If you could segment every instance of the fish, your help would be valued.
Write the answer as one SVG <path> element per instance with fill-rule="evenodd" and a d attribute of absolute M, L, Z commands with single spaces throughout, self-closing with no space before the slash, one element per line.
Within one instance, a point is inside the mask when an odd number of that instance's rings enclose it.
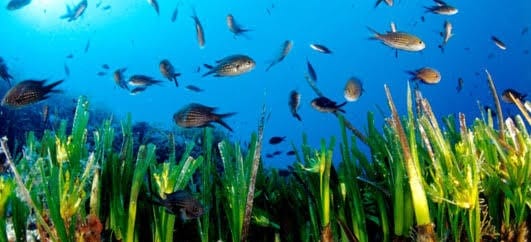
<path fill-rule="evenodd" d="M 159 64 L 159 69 L 162 75 L 170 81 L 172 81 L 175 83 L 176 87 L 178 87 L 178 83 L 177 78 L 178 77 L 182 74 L 178 73 L 176 73 L 174 68 L 172 64 L 166 59 L 163 59 Z"/>
<path fill-rule="evenodd" d="M 69 76 L 70 74 L 70 70 L 67 64 L 65 62 L 64 67 L 64 71 L 66 76 Z"/>
<path fill-rule="evenodd" d="M 255 68 L 256 64 L 254 60 L 250 57 L 245 55 L 239 54 L 234 54 L 236 55 L 231 55 L 217 61 L 215 66 L 204 64 L 207 69 L 209 69 L 206 73 L 202 75 L 204 77 L 212 74 L 216 77 L 237 76 L 251 71 Z"/>
<path fill-rule="evenodd" d="M 389 31 L 383 34 L 380 33 L 373 29 L 368 27 L 369 30 L 374 33 L 374 36 L 370 39 L 379 40 L 384 44 L 396 50 L 401 50 L 415 52 L 423 50 L 426 46 L 424 42 L 418 37 L 409 33 L 396 31 L 396 29 L 392 28 L 393 31 Z M 397 52 L 395 52 L 395 56 L 397 56 Z M 394 24 L 391 25 L 394 26 Z"/>
<path fill-rule="evenodd" d="M 102 7 L 102 10 L 107 10 L 111 9 L 111 5 L 104 5 L 106 6 Z"/>
<path fill-rule="evenodd" d="M 286 139 L 286 136 L 274 136 L 269 139 L 269 144 L 276 145 L 276 144 L 280 144 L 282 142 Z"/>
<path fill-rule="evenodd" d="M 458 79 L 458 83 L 456 89 L 456 90 L 458 93 L 462 90 L 464 83 L 464 82 L 463 78 L 459 77 Z"/>
<path fill-rule="evenodd" d="M 426 84 L 435 84 L 439 83 L 441 79 L 441 76 L 440 72 L 433 68 L 429 67 L 425 67 L 412 71 L 407 71 L 407 73 L 411 75 L 410 79 L 415 80 L 419 80 Z"/>
<path fill-rule="evenodd" d="M 505 89 L 502 93 L 502 100 L 507 103 L 514 103 L 510 96 L 511 95 L 516 99 L 520 100 L 522 102 L 526 101 L 524 100 L 527 96 L 527 94 L 524 94 L 517 91 L 509 88 L 510 89 Z"/>
<path fill-rule="evenodd" d="M 529 31 L 529 27 L 527 26 L 525 27 L 523 27 L 521 31 L 521 35 L 526 35 Z"/>
<path fill-rule="evenodd" d="M 282 46 L 282 49 L 278 56 L 273 60 L 265 70 L 266 72 L 275 65 L 279 63 L 283 60 L 285 59 L 285 58 L 290 52 L 293 46 L 293 41 L 289 40 L 285 40 Z"/>
<path fill-rule="evenodd" d="M 282 151 L 276 150 L 278 151 L 275 151 L 271 154 L 274 156 L 276 156 L 282 154 Z"/>
<path fill-rule="evenodd" d="M 6 9 L 11 11 L 16 10 L 18 10 L 30 4 L 31 2 L 31 0 L 12 0 L 7 4 Z"/>
<path fill-rule="evenodd" d="M 327 54 L 331 54 L 332 52 L 329 48 L 321 44 L 320 44 L 313 43 L 309 45 L 310 47 L 311 48 L 316 51 L 322 53 Z"/>
<path fill-rule="evenodd" d="M 346 101 L 340 104 L 338 104 L 335 102 L 326 97 L 322 96 L 316 98 L 311 101 L 311 104 L 313 108 L 320 112 L 329 113 L 337 112 L 338 111 L 344 113 L 345 113 L 345 110 L 341 109 L 342 106 L 346 105 Z"/>
<path fill-rule="evenodd" d="M 287 152 L 286 153 L 287 156 L 292 156 L 296 154 L 296 152 L 292 150 L 291 150 Z"/>
<path fill-rule="evenodd" d="M 291 113 L 293 117 L 295 117 L 297 120 L 302 121 L 300 116 L 297 111 L 300 106 L 300 102 L 301 96 L 296 90 L 292 90 L 289 95 L 288 105 Z"/>
<path fill-rule="evenodd" d="M 179 110 L 173 115 L 173 119 L 176 124 L 181 127 L 186 128 L 208 127 L 212 127 L 212 122 L 216 122 L 232 132 L 233 130 L 223 119 L 237 114 L 233 112 L 222 114 L 217 114 L 213 112 L 218 108 L 206 106 L 198 103 L 190 103 Z"/>
<path fill-rule="evenodd" d="M 152 85 L 161 83 L 163 81 L 157 80 L 156 80 L 153 78 L 145 75 L 137 74 L 130 77 L 128 83 L 133 86 L 150 86 Z"/>
<path fill-rule="evenodd" d="M 178 16 L 179 10 L 179 6 L 177 5 L 173 11 L 172 13 L 171 20 L 172 23 L 176 21 Z"/>
<path fill-rule="evenodd" d="M 1 78 L 8 83 L 9 87 L 11 87 L 11 81 L 13 78 L 9 73 L 7 65 L 5 63 L 3 58 L 1 56 L 0 59 L 0 78 Z"/>
<path fill-rule="evenodd" d="M 394 1 L 392 0 L 377 0 L 374 7 L 377 7 L 381 2 L 385 2 L 389 7 L 392 7 L 394 3 Z"/>
<path fill-rule="evenodd" d="M 235 37 L 239 35 L 245 35 L 243 34 L 252 30 L 244 28 L 237 23 L 232 14 L 228 14 L 226 18 L 226 23 L 228 27 L 229 31 L 233 33 Z"/>
<path fill-rule="evenodd" d="M 483 107 L 483 108 L 486 114 L 487 113 L 488 114 L 490 110 L 490 114 L 493 116 L 491 117 L 497 117 L 497 114 L 490 106 L 486 105 L 484 106 Z"/>
<path fill-rule="evenodd" d="M 82 0 L 72 8 L 68 5 L 66 5 L 67 11 L 67 12 L 59 18 L 63 19 L 67 19 L 68 21 L 69 22 L 77 20 L 77 19 L 83 15 L 86 10 L 88 5 L 87 0 Z"/>
<path fill-rule="evenodd" d="M 12 108 L 19 108 L 27 106 L 38 102 L 47 99 L 51 93 L 58 93 L 62 91 L 53 89 L 64 81 L 63 80 L 59 80 L 48 85 L 45 85 L 46 80 L 26 80 L 21 82 L 20 82 L 8 90 L 1 102 L 1 106 L 4 106 Z"/>
<path fill-rule="evenodd" d="M 128 69 L 126 68 L 122 68 L 115 70 L 113 74 L 113 78 L 116 84 L 121 88 L 127 90 L 129 90 L 129 88 L 126 82 L 125 83 L 125 79 L 123 75 L 123 73 Z"/>
<path fill-rule="evenodd" d="M 130 91 L 131 96 L 132 95 L 136 95 L 146 90 L 148 86 L 139 86 L 134 88 Z"/>
<path fill-rule="evenodd" d="M 204 90 L 196 86 L 192 85 L 187 85 L 185 88 L 191 91 L 196 92 L 203 92 Z"/>
<path fill-rule="evenodd" d="M 440 48 L 442 52 L 444 52 L 444 48 L 448 42 L 451 37 L 453 36 L 452 31 L 453 27 L 451 23 L 447 20 L 446 20 L 444 24 L 444 32 L 441 32 L 441 36 L 443 36 L 443 41 L 441 45 L 439 45 L 439 49 Z"/>
<path fill-rule="evenodd" d="M 108 64 L 103 64 L 101 67 L 106 70 L 108 70 L 110 68 Z"/>
<path fill-rule="evenodd" d="M 200 202 L 187 192 L 183 190 L 179 190 L 169 194 L 165 194 L 165 198 L 161 198 L 157 196 L 153 196 L 151 199 L 151 202 L 158 205 L 163 206 L 165 210 L 169 213 L 174 215 L 178 215 L 182 221 L 185 221 L 198 218 L 204 214 L 204 209 Z"/>
<path fill-rule="evenodd" d="M 350 77 L 347 81 L 344 88 L 344 98 L 349 102 L 353 102 L 358 100 L 363 93 L 364 91 L 362 83 L 358 78 L 354 77 Z"/>
<path fill-rule="evenodd" d="M 500 39 L 495 36 L 491 36 L 491 40 L 495 43 L 496 46 L 502 50 L 506 50 L 507 48 L 507 47 Z"/>
<path fill-rule="evenodd" d="M 443 1 L 439 0 L 433 0 L 437 3 L 436 4 L 435 6 L 427 7 L 425 5 L 426 12 L 430 12 L 435 14 L 444 15 L 454 15 L 458 13 L 458 9 L 450 5 L 449 5 Z"/>
<path fill-rule="evenodd" d="M 96 73 L 98 76 L 103 76 L 107 75 L 107 73 L 103 71 L 100 71 Z"/>
<path fill-rule="evenodd" d="M 196 36 L 198 44 L 200 48 L 204 48 L 205 46 L 205 36 L 203 28 L 195 10 L 195 8 L 193 8 L 193 14 L 191 17 L 194 21 L 196 32 Z"/>
<path fill-rule="evenodd" d="M 87 53 L 90 47 L 90 40 L 88 40 L 86 44 L 84 49 L 84 53 Z"/>
<path fill-rule="evenodd" d="M 75 56 L 72 54 L 68 54 L 66 57 L 66 58 L 71 59 Z"/>
<path fill-rule="evenodd" d="M 157 15 L 160 15 L 159 10 L 159 5 L 157 1 L 158 0 L 147 0 L 148 3 L 152 6 L 155 11 L 156 11 Z"/>
<path fill-rule="evenodd" d="M 308 74 L 307 78 L 308 78 L 312 81 L 317 81 L 317 77 L 316 72 L 315 70 L 307 58 L 307 64 Z"/>
<path fill-rule="evenodd" d="M 46 126 L 48 122 L 49 114 L 49 105 L 44 105 L 42 109 L 42 121 L 43 125 L 45 125 Z"/>

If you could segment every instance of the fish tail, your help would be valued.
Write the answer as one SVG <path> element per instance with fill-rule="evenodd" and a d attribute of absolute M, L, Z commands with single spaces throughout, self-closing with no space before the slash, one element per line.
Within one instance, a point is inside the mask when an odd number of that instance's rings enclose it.
<path fill-rule="evenodd" d="M 53 88 L 62 83 L 65 80 L 60 80 L 50 84 L 43 87 L 45 91 L 45 93 L 54 92 L 63 92 L 60 90 L 53 90 Z"/>
<path fill-rule="evenodd" d="M 372 28 L 368 26 L 367 25 L 367 29 L 375 35 L 371 37 L 369 38 L 371 39 L 380 39 L 381 34 L 379 32 Z"/>
<path fill-rule="evenodd" d="M 302 120 L 299 114 L 298 113 L 294 113 L 293 115 L 298 121 L 302 121 Z"/>
<path fill-rule="evenodd" d="M 216 115 L 216 117 L 215 122 L 216 122 L 228 129 L 231 132 L 233 132 L 233 130 L 228 124 L 223 121 L 223 118 L 229 117 L 234 115 L 236 114 L 234 111 L 233 113 L 229 113 Z"/>
<path fill-rule="evenodd" d="M 374 8 L 375 8 L 384 0 L 377 0 L 374 6 Z"/>

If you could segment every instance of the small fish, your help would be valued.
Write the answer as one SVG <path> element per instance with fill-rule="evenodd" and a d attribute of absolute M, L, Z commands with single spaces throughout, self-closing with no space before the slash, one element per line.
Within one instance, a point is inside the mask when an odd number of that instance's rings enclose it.
<path fill-rule="evenodd" d="M 490 110 L 491 115 L 493 116 L 491 117 L 497 117 L 497 113 L 490 107 L 491 106 L 485 105 L 483 108 L 486 114 L 488 114 Z"/>
<path fill-rule="evenodd" d="M 100 1 L 96 3 L 96 8 L 99 8 L 101 6 L 102 2 Z"/>
<path fill-rule="evenodd" d="M 0 78 L 1 78 L 8 83 L 9 87 L 11 87 L 11 81 L 13 78 L 9 73 L 8 68 L 3 59 L 3 58 L 0 57 Z"/>
<path fill-rule="evenodd" d="M 111 9 L 111 5 L 104 5 L 106 6 L 102 7 L 102 10 L 107 10 Z"/>
<path fill-rule="evenodd" d="M 126 68 L 122 68 L 115 70 L 113 74 L 113 78 L 116 84 L 121 88 L 127 90 L 129 90 L 129 88 L 126 82 L 125 83 L 125 79 L 123 75 L 123 73 L 128 69 Z"/>
<path fill-rule="evenodd" d="M 421 22 L 425 22 L 425 17 L 423 16 L 421 16 Z"/>
<path fill-rule="evenodd" d="M 78 18 L 82 16 L 87 8 L 88 5 L 87 0 L 83 0 L 80 2 L 72 8 L 68 5 L 66 6 L 67 8 L 67 13 L 66 13 L 59 18 L 63 19 L 67 19 L 68 21 L 69 22 L 77 20 Z"/>
<path fill-rule="evenodd" d="M 275 151 L 271 154 L 274 156 L 276 156 L 282 154 L 282 151 L 276 150 L 278 151 Z"/>
<path fill-rule="evenodd" d="M 269 139 L 269 144 L 270 144 L 274 145 L 279 144 L 285 140 L 286 138 L 286 136 L 274 136 Z"/>
<path fill-rule="evenodd" d="M 506 50 L 507 48 L 505 44 L 499 39 L 495 36 L 491 36 L 491 40 L 495 43 L 496 46 L 502 50 Z"/>
<path fill-rule="evenodd" d="M 165 198 L 155 197 L 151 198 L 151 202 L 164 207 L 167 212 L 174 215 L 179 215 L 182 221 L 185 221 L 198 218 L 203 215 L 204 209 L 200 202 L 187 192 L 183 190 L 179 190 L 169 194 L 165 194 Z"/>
<path fill-rule="evenodd" d="M 49 112 L 49 105 L 44 105 L 42 109 L 42 121 L 44 125 L 45 126 L 46 126 L 48 122 Z"/>
<path fill-rule="evenodd" d="M 179 73 L 176 73 L 174 68 L 172 64 L 166 59 L 163 59 L 159 64 L 159 69 L 162 75 L 170 81 L 172 81 L 175 83 L 176 87 L 178 87 L 178 83 L 177 78 L 178 77 L 182 74 Z"/>
<path fill-rule="evenodd" d="M 458 9 L 450 5 L 449 5 L 443 1 L 439 0 L 434 0 L 436 3 L 436 5 L 431 7 L 423 7 L 426 8 L 426 12 L 430 12 L 435 14 L 444 15 L 454 15 L 458 13 Z"/>
<path fill-rule="evenodd" d="M 352 77 L 348 79 L 344 88 L 344 98 L 349 102 L 353 102 L 358 100 L 363 93 L 364 91 L 362 83 L 359 79 L 355 77 Z"/>
<path fill-rule="evenodd" d="M 43 100 L 48 99 L 48 94 L 62 92 L 53 88 L 55 87 L 63 82 L 63 80 L 56 81 L 48 85 L 45 85 L 46 80 L 26 80 L 21 82 L 20 82 L 8 90 L 1 102 L 1 106 L 6 106 L 12 108 L 19 108 L 27 106 Z"/>
<path fill-rule="evenodd" d="M 411 75 L 410 79 L 415 80 L 419 80 L 426 84 L 436 84 L 440 82 L 441 78 L 441 74 L 436 69 L 429 67 L 425 67 L 412 71 L 407 71 L 407 73 Z"/>
<path fill-rule="evenodd" d="M 464 82 L 463 78 L 459 77 L 458 79 L 458 83 L 456 89 L 458 93 L 462 90 L 464 83 Z"/>
<path fill-rule="evenodd" d="M 502 93 L 502 100 L 507 103 L 514 103 L 510 96 L 511 95 L 516 99 L 520 100 L 522 102 L 526 101 L 524 100 L 527 96 L 527 94 L 524 94 L 517 91 L 513 89 L 505 89 Z"/>
<path fill-rule="evenodd" d="M 448 42 L 451 37 L 453 36 L 452 31 L 453 27 L 451 23 L 450 22 L 446 20 L 444 24 L 444 32 L 441 33 L 441 36 L 443 36 L 443 41 L 441 45 L 439 45 L 439 49 L 440 48 L 442 52 L 444 52 L 444 48 Z"/>
<path fill-rule="evenodd" d="M 269 66 L 265 69 L 266 72 L 275 65 L 281 62 L 290 52 L 293 46 L 293 41 L 289 40 L 285 40 L 282 46 L 282 49 L 277 58 L 271 62 Z"/>
<path fill-rule="evenodd" d="M 205 64 L 204 66 L 210 70 L 201 76 L 205 77 L 212 74 L 216 77 L 236 76 L 252 71 L 256 65 L 254 60 L 248 56 L 239 54 L 231 55 L 217 61 L 215 66 Z"/>
<path fill-rule="evenodd" d="M 148 86 L 139 86 L 134 88 L 130 91 L 131 96 L 132 95 L 136 95 L 146 90 Z"/>
<path fill-rule="evenodd" d="M 287 152 L 286 153 L 287 156 L 292 156 L 296 154 L 296 152 L 292 150 L 291 150 Z"/>
<path fill-rule="evenodd" d="M 128 83 L 133 86 L 150 86 L 152 85 L 161 83 L 163 81 L 156 80 L 151 77 L 144 75 L 137 74 L 130 77 Z"/>
<path fill-rule="evenodd" d="M 110 68 L 108 64 L 103 64 L 101 67 L 106 70 L 108 70 Z"/>
<path fill-rule="evenodd" d="M 103 76 L 107 75 L 107 72 L 101 71 L 100 71 L 96 73 L 98 76 Z"/>
<path fill-rule="evenodd" d="M 310 48 L 311 48 L 316 51 L 322 53 L 327 54 L 331 54 L 332 52 L 329 48 L 325 46 L 320 44 L 312 43 L 311 45 L 310 43 Z"/>
<path fill-rule="evenodd" d="M 272 154 L 266 154 L 266 158 L 274 158 L 274 155 Z"/>
<path fill-rule="evenodd" d="M 194 20 L 196 32 L 196 36 L 198 44 L 200 48 L 204 48 L 205 46 L 205 36 L 203 28 L 199 19 L 196 13 L 195 8 L 193 8 L 193 16 L 190 17 Z"/>
<path fill-rule="evenodd" d="M 172 13 L 171 20 L 172 23 L 176 21 L 178 16 L 179 11 L 179 7 L 177 6 L 176 6 Z"/>
<path fill-rule="evenodd" d="M 393 0 L 377 0 L 374 7 L 377 7 L 381 2 L 385 2 L 389 7 L 392 7 L 393 5 Z"/>
<path fill-rule="evenodd" d="M 213 112 L 217 109 L 200 104 L 196 103 L 190 103 L 179 110 L 173 115 L 173 119 L 176 124 L 181 127 L 186 128 L 192 128 L 201 127 L 212 126 L 211 123 L 214 122 L 218 123 L 232 132 L 233 131 L 231 127 L 223 121 L 224 118 L 232 116 L 236 114 L 236 113 L 217 114 Z"/>
<path fill-rule="evenodd" d="M 191 91 L 196 92 L 203 92 L 204 90 L 196 86 L 192 85 L 187 85 L 185 88 Z"/>
<path fill-rule="evenodd" d="M 90 40 L 88 40 L 86 44 L 84 49 L 84 53 L 87 53 L 90 47 Z"/>
<path fill-rule="evenodd" d="M 308 77 L 311 81 L 317 81 L 317 77 L 316 72 L 312 65 L 311 64 L 307 58 L 307 61 Z"/>
<path fill-rule="evenodd" d="M 368 27 L 369 30 L 375 34 L 371 39 L 380 40 L 384 44 L 394 49 L 399 50 L 410 51 L 415 52 L 423 50 L 426 46 L 424 42 L 418 37 L 414 35 L 408 33 L 395 31 L 389 31 L 384 34 L 379 33 L 372 28 Z"/>
<path fill-rule="evenodd" d="M 226 18 L 226 23 L 228 27 L 229 31 L 230 31 L 235 35 L 233 36 L 243 35 L 247 32 L 252 30 L 248 29 L 246 29 L 240 26 L 235 20 L 232 14 L 228 14 Z"/>
<path fill-rule="evenodd" d="M 291 113 L 293 117 L 295 117 L 297 120 L 302 121 L 300 116 L 297 111 L 300 105 L 300 102 L 301 96 L 296 90 L 292 90 L 289 95 L 288 105 Z"/>
<path fill-rule="evenodd" d="M 65 62 L 64 66 L 64 70 L 67 77 L 68 76 L 70 75 L 70 70 L 67 64 Z"/>
<path fill-rule="evenodd" d="M 75 56 L 72 54 L 68 54 L 66 57 L 66 58 L 71 59 Z"/>
<path fill-rule="evenodd" d="M 340 108 L 345 105 L 346 105 L 346 101 L 338 105 L 337 103 L 323 96 L 313 99 L 311 102 L 312 107 L 317 110 L 317 111 L 326 113 L 330 113 L 338 111 L 344 113 L 346 112 Z"/>
<path fill-rule="evenodd" d="M 526 35 L 529 31 L 529 27 L 525 26 L 527 27 L 524 27 L 521 31 L 521 35 Z"/>
<path fill-rule="evenodd" d="M 6 7 L 6 9 L 11 11 L 20 9 L 30 4 L 31 2 L 31 0 L 11 0 Z"/>
<path fill-rule="evenodd" d="M 157 1 L 158 0 L 147 0 L 149 4 L 153 7 L 157 14 L 158 15 L 160 15 L 159 10 L 159 5 Z"/>

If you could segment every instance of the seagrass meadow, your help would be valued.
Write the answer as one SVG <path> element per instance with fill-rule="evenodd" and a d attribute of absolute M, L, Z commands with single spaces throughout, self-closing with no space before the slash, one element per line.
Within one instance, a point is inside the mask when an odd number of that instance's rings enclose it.
<path fill-rule="evenodd" d="M 429 103 L 418 90 L 407 89 L 407 113 L 399 115 L 389 88 L 385 87 L 390 112 L 383 127 L 376 127 L 374 113 L 368 113 L 363 131 L 356 130 L 341 114 L 336 114 L 341 132 L 338 137 L 324 137 L 319 147 L 309 147 L 305 133 L 302 146 L 295 148 L 295 161 L 287 170 L 263 168 L 261 161 L 263 130 L 267 128 L 265 107 L 262 111 L 262 117 L 248 144 L 234 142 L 218 134 L 211 128 L 203 128 L 186 140 L 184 148 L 177 149 L 176 139 L 181 134 L 168 132 L 164 148 L 137 137 L 130 116 L 120 122 L 119 129 L 112 124 L 117 121 L 109 117 L 97 125 L 90 125 L 89 100 L 80 96 L 73 118 L 65 119 L 55 127 L 41 131 L 28 132 L 18 148 L 8 146 L 9 136 L 1 140 L 3 167 L 0 183 L 0 241 L 23 241 L 32 236 L 29 232 L 36 225 L 37 235 L 32 239 L 43 241 L 360 241 L 526 241 L 529 237 L 531 198 L 531 139 L 529 132 L 531 105 L 513 99 L 522 114 L 504 119 L 497 101 L 497 121 L 489 111 L 480 117 L 450 116 L 436 118 Z M 189 220 L 168 212 L 163 206 L 150 202 L 149 197 L 153 192 L 162 198 L 178 190 L 186 190 L 202 204 L 204 211 L 200 217 Z M 341 157 L 332 157 L 337 148 Z M 361 152 L 366 145 L 370 152 Z"/>

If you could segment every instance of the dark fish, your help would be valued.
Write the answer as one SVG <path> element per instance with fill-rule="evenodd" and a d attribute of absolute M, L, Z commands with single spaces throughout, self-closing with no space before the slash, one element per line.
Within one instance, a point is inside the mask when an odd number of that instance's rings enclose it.
<path fill-rule="evenodd" d="M 179 126 L 185 128 L 190 128 L 212 126 L 210 122 L 215 122 L 223 126 L 232 132 L 232 128 L 227 124 L 222 119 L 233 115 L 237 113 L 217 114 L 213 112 L 217 109 L 200 104 L 196 103 L 190 103 L 182 108 L 173 115 L 174 122 Z"/>
<path fill-rule="evenodd" d="M 99 8 L 101 6 L 102 2 L 100 0 L 97 4 L 96 2 L 96 8 Z"/>
<path fill-rule="evenodd" d="M 270 144 L 274 145 L 279 144 L 285 140 L 286 136 L 274 136 L 269 139 L 269 144 Z"/>
<path fill-rule="evenodd" d="M 172 14 L 171 21 L 171 22 L 175 22 L 177 20 L 178 14 L 178 6 L 176 6 Z"/>
<path fill-rule="evenodd" d="M 148 86 L 139 86 L 134 88 L 130 91 L 131 96 L 132 95 L 136 95 L 146 90 Z"/>
<path fill-rule="evenodd" d="M 282 151 L 277 151 L 279 150 L 275 151 L 271 154 L 274 156 L 276 156 L 282 154 Z"/>
<path fill-rule="evenodd" d="M 458 79 L 458 83 L 456 89 L 458 93 L 462 90 L 464 83 L 464 82 L 463 78 L 459 77 Z"/>
<path fill-rule="evenodd" d="M 129 88 L 127 84 L 123 75 L 123 73 L 128 69 L 126 68 L 122 68 L 115 70 L 113 74 L 113 77 L 116 84 L 123 89 L 128 90 L 129 90 Z"/>
<path fill-rule="evenodd" d="M 289 95 L 288 105 L 291 113 L 293 117 L 295 117 L 297 120 L 302 121 L 300 116 L 297 111 L 300 105 L 300 102 L 301 96 L 296 90 L 292 90 Z"/>
<path fill-rule="evenodd" d="M 425 22 L 425 17 L 423 16 L 421 16 L 421 21 L 424 22 Z"/>
<path fill-rule="evenodd" d="M 510 96 L 512 93 L 512 96 L 516 99 L 521 100 L 519 101 L 524 102 L 524 100 L 527 96 L 527 94 L 524 94 L 517 91 L 513 89 L 505 89 L 502 93 L 502 100 L 508 103 L 514 103 Z"/>
<path fill-rule="evenodd" d="M 275 156 L 272 154 L 266 154 L 266 158 L 272 158 Z"/>
<path fill-rule="evenodd" d="M 107 10 L 111 9 L 111 5 L 107 5 L 103 7 L 102 6 L 102 10 Z"/>
<path fill-rule="evenodd" d="M 491 106 L 485 105 L 483 108 L 486 114 L 487 113 L 488 115 L 489 110 L 492 116 L 493 117 L 497 117 L 497 113 L 490 107 Z"/>
<path fill-rule="evenodd" d="M 84 53 L 87 53 L 90 47 L 90 40 L 88 40 L 86 44 L 84 49 Z"/>
<path fill-rule="evenodd" d="M 178 73 L 176 73 L 174 68 L 172 64 L 166 59 L 163 59 L 159 64 L 159 69 L 162 75 L 170 81 L 173 81 L 178 88 L 178 84 L 177 77 L 178 77 L 182 74 Z"/>
<path fill-rule="evenodd" d="M 73 7 L 73 10 L 69 5 L 65 6 L 67 7 L 67 13 L 66 13 L 59 18 L 63 19 L 67 19 L 68 21 L 69 22 L 77 20 L 77 19 L 83 15 L 88 5 L 87 0 L 83 0 Z"/>
<path fill-rule="evenodd" d="M 312 43 L 311 45 L 310 43 L 310 47 L 314 50 L 321 53 L 327 54 L 331 54 L 332 52 L 329 48 L 323 45 L 319 44 Z"/>
<path fill-rule="evenodd" d="M 254 69 L 256 64 L 254 60 L 248 56 L 239 54 L 228 56 L 220 60 L 216 61 L 216 66 L 213 66 L 205 64 L 204 66 L 210 70 L 203 75 L 203 77 L 215 73 L 214 77 L 237 76 L 246 73 Z"/>
<path fill-rule="evenodd" d="M 128 83 L 133 86 L 148 86 L 161 83 L 163 81 L 156 80 L 151 77 L 144 75 L 137 74 L 130 77 Z"/>
<path fill-rule="evenodd" d="M 423 7 L 426 8 L 426 12 L 430 12 L 435 14 L 444 15 L 454 15 L 458 13 L 458 9 L 448 4 L 441 0 L 433 0 L 436 2 L 436 6 L 428 7 Z"/>
<path fill-rule="evenodd" d="M 159 13 L 159 5 L 157 1 L 158 0 L 148 0 L 148 3 L 153 7 L 157 14 L 157 15 L 161 15 Z"/>
<path fill-rule="evenodd" d="M 312 65 L 311 64 L 307 58 L 307 62 L 308 78 L 312 81 L 317 81 L 317 77 L 316 72 Z"/>
<path fill-rule="evenodd" d="M 67 77 L 68 76 L 70 75 L 70 70 L 67 64 L 65 62 L 64 66 L 64 70 Z"/>
<path fill-rule="evenodd" d="M 31 2 L 31 0 L 11 0 L 6 7 L 6 9 L 11 11 L 20 9 L 30 4 Z"/>
<path fill-rule="evenodd" d="M 506 50 L 507 48 L 507 46 L 499 39 L 495 36 L 491 36 L 491 40 L 495 43 L 495 45 L 501 49 L 502 50 Z"/>
<path fill-rule="evenodd" d="M 11 88 L 11 80 L 14 78 L 9 74 L 7 66 L 4 61 L 3 58 L 0 57 L 0 78 L 1 78 L 8 83 L 8 84 Z"/>
<path fill-rule="evenodd" d="M 66 58 L 71 59 L 75 56 L 72 54 L 70 54 L 66 56 Z"/>
<path fill-rule="evenodd" d="M 204 213 L 204 209 L 200 202 L 187 192 L 183 190 L 179 190 L 169 194 L 165 194 L 166 198 L 155 197 L 151 198 L 151 201 L 156 204 L 164 207 L 167 212 L 175 215 L 179 215 L 183 221 L 198 218 Z"/>
<path fill-rule="evenodd" d="M 246 29 L 242 27 L 237 23 L 232 14 L 228 14 L 226 18 L 226 23 L 229 29 L 234 35 L 235 36 L 242 35 L 246 32 L 251 31 L 250 29 Z"/>
<path fill-rule="evenodd" d="M 528 33 L 529 29 L 529 27 L 525 26 L 527 27 L 524 27 L 521 31 L 521 35 L 526 35 Z"/>
<path fill-rule="evenodd" d="M 107 75 L 107 72 L 101 71 L 100 71 L 96 73 L 98 76 L 103 76 Z"/>
<path fill-rule="evenodd" d="M 196 13 L 195 8 L 193 8 L 193 16 L 191 16 L 194 21 L 195 25 L 197 41 L 200 48 L 204 48 L 205 44 L 205 37 L 203 28 L 199 19 Z"/>
<path fill-rule="evenodd" d="M 8 91 L 3 98 L 1 104 L 2 106 L 6 106 L 12 108 L 18 108 L 33 104 L 40 101 L 44 100 L 48 98 L 50 93 L 57 93 L 62 91 L 52 89 L 63 82 L 63 80 L 57 81 L 48 85 L 45 85 L 46 80 L 26 80 L 17 84 L 10 89 Z"/>
<path fill-rule="evenodd" d="M 293 41 L 289 40 L 287 40 L 283 43 L 281 51 L 276 58 L 277 59 L 274 59 L 266 69 L 265 71 L 267 71 L 275 65 L 281 62 L 290 52 L 293 46 Z"/>
<path fill-rule="evenodd" d="M 191 91 L 196 92 L 203 92 L 204 90 L 196 86 L 192 85 L 187 85 L 185 88 Z"/>
<path fill-rule="evenodd" d="M 346 105 L 346 101 L 338 105 L 337 103 L 323 96 L 313 99 L 311 102 L 312 107 L 318 111 L 321 112 L 329 113 L 339 111 L 343 113 L 345 113 L 345 112 L 341 107 L 345 105 Z"/>
<path fill-rule="evenodd" d="M 392 5 L 393 7 L 393 2 L 395 1 L 391 0 L 377 0 L 374 7 L 377 7 L 381 2 L 385 2 L 387 5 L 391 7 Z"/>
<path fill-rule="evenodd" d="M 109 65 L 105 64 L 104 63 L 101 67 L 106 70 L 108 70 L 110 68 Z"/>
<path fill-rule="evenodd" d="M 296 154 L 296 152 L 292 150 L 291 150 L 287 152 L 286 153 L 287 156 L 292 156 Z"/>

